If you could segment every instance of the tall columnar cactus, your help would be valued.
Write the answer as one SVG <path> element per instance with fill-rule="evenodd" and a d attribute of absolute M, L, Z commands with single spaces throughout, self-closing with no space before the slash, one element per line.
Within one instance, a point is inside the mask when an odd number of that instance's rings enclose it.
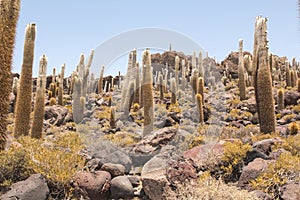
<path fill-rule="evenodd" d="M 133 58 L 133 54 L 132 50 L 129 54 L 128 62 L 127 73 L 126 71 L 125 81 L 124 79 L 121 95 L 121 111 L 125 111 L 125 102 L 126 98 L 129 88 L 130 81 L 132 76 L 133 76 L 132 74 L 132 70 L 133 64 L 132 66 Z"/>
<path fill-rule="evenodd" d="M 159 85 L 160 99 L 162 102 L 164 99 L 164 85 L 163 76 L 161 73 L 159 76 Z"/>
<path fill-rule="evenodd" d="M 84 97 L 81 97 L 82 82 L 79 78 L 75 76 L 74 83 L 73 96 L 72 94 L 73 103 L 72 107 L 73 113 L 73 118 L 75 123 L 77 124 L 81 122 L 83 118 L 84 109 L 84 105 L 85 101 Z"/>
<path fill-rule="evenodd" d="M 204 122 L 203 105 L 202 101 L 203 102 L 201 94 L 197 94 L 196 96 L 196 100 L 198 115 L 198 122 L 201 124 L 205 123 Z"/>
<path fill-rule="evenodd" d="M 16 77 L 15 76 L 13 80 L 12 91 L 15 97 L 14 99 L 13 106 L 13 111 L 14 113 L 16 101 L 19 88 L 19 79 Z"/>
<path fill-rule="evenodd" d="M 45 109 L 45 92 L 46 82 L 45 80 L 48 60 L 45 54 L 40 58 L 39 73 L 39 77 L 37 81 L 37 87 L 36 98 L 34 108 L 34 114 L 33 121 L 31 129 L 31 137 L 36 138 L 42 138 L 43 124 Z"/>
<path fill-rule="evenodd" d="M 98 94 L 102 95 L 103 93 L 103 81 L 104 71 L 105 67 L 103 65 L 100 71 L 100 76 L 98 82 Z"/>
<path fill-rule="evenodd" d="M 238 79 L 239 77 L 238 84 L 240 95 L 240 100 L 245 100 L 246 98 L 246 87 L 244 71 L 244 64 L 243 47 L 243 41 L 241 38 L 239 41 L 239 54 L 238 71 Z"/>
<path fill-rule="evenodd" d="M 195 69 L 196 67 L 196 53 L 194 50 L 192 58 L 192 69 Z"/>
<path fill-rule="evenodd" d="M 154 114 L 154 110 L 153 87 L 152 73 L 151 60 L 151 55 L 149 50 L 145 50 L 143 54 L 143 62 L 144 64 L 143 69 L 144 67 L 143 73 L 144 71 L 143 78 L 143 82 L 142 87 L 143 95 L 144 117 L 144 121 L 143 134 L 144 136 L 150 134 L 153 130 Z"/>
<path fill-rule="evenodd" d="M 177 88 L 179 84 L 179 64 L 180 60 L 179 56 L 176 56 L 175 59 L 175 76 L 176 86 L 176 90 L 179 88 Z"/>
<path fill-rule="evenodd" d="M 294 87 L 296 83 L 295 77 L 295 73 L 294 70 L 290 70 L 290 75 L 291 83 L 291 87 Z"/>
<path fill-rule="evenodd" d="M 282 88 L 278 90 L 277 97 L 278 110 L 280 110 L 284 109 L 284 91 Z"/>
<path fill-rule="evenodd" d="M 204 79 L 205 70 L 204 72 L 203 59 L 202 51 L 200 49 L 198 61 L 198 65 L 199 77 L 203 77 Z"/>
<path fill-rule="evenodd" d="M 84 62 L 83 65 L 80 66 L 83 67 L 82 72 L 83 73 L 81 78 L 82 78 L 82 96 L 86 96 L 87 93 L 88 81 L 90 68 L 93 60 L 94 54 L 94 50 L 92 49 L 89 57 L 88 62 L 85 66 Z"/>
<path fill-rule="evenodd" d="M 115 111 L 115 108 L 114 107 L 110 107 L 110 127 L 111 129 L 115 129 L 116 127 Z"/>
<path fill-rule="evenodd" d="M 202 102 L 204 105 L 204 81 L 203 77 L 199 77 L 197 83 L 197 94 L 201 94 Z"/>
<path fill-rule="evenodd" d="M 65 64 L 63 64 L 61 68 L 61 70 L 59 82 L 59 86 L 58 101 L 58 105 L 61 105 L 62 107 L 63 103 L 63 99 L 64 83 L 64 78 L 65 68 Z"/>
<path fill-rule="evenodd" d="M 182 74 L 181 79 L 181 90 L 184 91 L 185 91 L 186 87 L 186 71 L 185 60 L 183 59 L 181 63 L 182 63 L 182 66 L 181 70 Z"/>
<path fill-rule="evenodd" d="M 8 112 L 9 102 L 9 96 L 11 89 L 11 70 L 13 55 L 14 44 L 15 44 L 16 27 L 19 16 L 20 4 L 20 0 L 1 0 L 0 3 L 0 75 L 0 119 L 0 151 L 5 148 L 6 138 L 6 125 L 7 125 L 6 121 Z"/>
<path fill-rule="evenodd" d="M 297 91 L 300 92 L 300 78 L 298 78 L 297 81 Z"/>
<path fill-rule="evenodd" d="M 170 84 L 171 88 L 170 86 L 171 90 L 170 91 L 171 93 L 171 104 L 176 104 L 176 90 L 177 92 L 176 85 L 176 80 L 177 79 L 173 78 L 169 81 L 172 82 Z"/>
<path fill-rule="evenodd" d="M 267 29 L 267 24 L 266 26 L 267 19 L 260 16 L 256 18 L 254 46 L 257 49 L 254 49 L 254 58 L 256 58 L 252 60 L 256 63 L 254 74 L 255 88 L 255 93 L 258 113 L 260 125 L 260 131 L 263 133 L 270 133 L 275 131 L 275 121 L 274 104 L 272 90 L 272 82 L 270 69 L 268 60 Z"/>
<path fill-rule="evenodd" d="M 286 71 L 285 75 L 286 79 L 286 87 L 291 87 L 291 77 L 289 63 L 290 62 L 286 61 L 286 66 L 285 71 Z"/>
<path fill-rule="evenodd" d="M 140 84 L 140 69 L 138 61 L 136 64 L 136 69 L 135 84 L 134 100 L 134 103 L 136 103 L 140 104 L 140 87 L 141 89 Z"/>
<path fill-rule="evenodd" d="M 252 57 L 249 55 L 244 55 L 244 67 L 247 72 L 251 77 L 252 75 L 253 70 L 252 67 Z"/>
<path fill-rule="evenodd" d="M 198 75 L 198 71 L 197 69 L 193 69 L 191 78 L 191 82 L 192 92 L 193 97 L 192 99 L 194 103 L 195 101 L 195 96 L 197 92 L 197 85 Z"/>
<path fill-rule="evenodd" d="M 25 40 L 24 47 L 23 57 L 23 61 L 20 80 L 20 84 L 19 93 L 23 95 L 18 95 L 16 105 L 14 135 L 17 138 L 23 135 L 28 135 L 30 128 L 30 114 L 32 110 L 31 99 L 32 101 L 32 70 L 34 55 L 34 49 L 36 30 L 36 24 L 29 24 L 26 28 Z"/>

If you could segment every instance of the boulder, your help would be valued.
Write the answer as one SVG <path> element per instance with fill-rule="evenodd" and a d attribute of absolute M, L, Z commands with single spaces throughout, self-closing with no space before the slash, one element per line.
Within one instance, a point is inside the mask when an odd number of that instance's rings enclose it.
<path fill-rule="evenodd" d="M 282 191 L 281 199 L 284 200 L 299 200 L 300 198 L 300 186 L 299 184 L 289 183 L 280 188 L 280 191 Z"/>
<path fill-rule="evenodd" d="M 46 200 L 48 196 L 49 192 L 49 189 L 46 182 L 45 178 L 40 174 L 33 174 L 28 179 L 16 183 L 11 186 L 11 190 L 9 191 L 5 194 L 0 197 L 1 200 L 16 200 L 14 199 L 23 200 L 30 200 L 34 199 L 39 200 Z"/>
<path fill-rule="evenodd" d="M 244 167 L 241 175 L 238 182 L 238 186 L 241 187 L 249 187 L 249 183 L 250 181 L 255 179 L 256 178 L 265 171 L 270 163 L 273 162 L 273 161 L 261 159 L 262 158 L 256 158 L 256 159 L 248 164 L 248 165 Z"/>
<path fill-rule="evenodd" d="M 262 152 L 267 155 L 271 152 L 272 148 L 271 150 L 272 145 L 274 145 L 276 143 L 281 143 L 285 142 L 281 139 L 277 137 L 275 138 L 266 139 L 256 142 L 252 145 L 253 149 L 257 149 L 258 151 Z"/>
<path fill-rule="evenodd" d="M 102 171 L 106 171 L 110 173 L 112 176 L 113 177 L 121 176 L 125 174 L 125 168 L 124 166 L 120 164 L 106 163 L 102 165 L 101 169 Z"/>
<path fill-rule="evenodd" d="M 135 145 L 132 148 L 130 152 L 131 157 L 133 162 L 135 166 L 143 165 L 148 161 L 154 156 L 158 154 L 160 152 L 161 148 L 167 145 L 173 140 L 176 135 L 178 131 L 178 129 L 173 127 L 166 127 L 164 128 L 163 128 L 153 132 L 152 134 L 147 136 Z"/>
<path fill-rule="evenodd" d="M 127 177 L 125 176 L 120 176 L 116 177 L 111 180 L 111 185 L 110 190 L 111 196 L 109 196 L 113 199 L 132 199 L 134 196 L 134 189 L 131 183 Z"/>
<path fill-rule="evenodd" d="M 74 188 L 74 192 L 75 196 L 79 197 L 81 196 L 85 199 L 108 199 L 109 195 L 109 192 L 111 176 L 109 172 L 103 171 L 97 171 L 95 172 L 80 172 L 76 173 L 72 181 L 71 182 Z"/>
<path fill-rule="evenodd" d="M 285 106 L 290 105 L 297 105 L 297 102 L 300 98 L 300 93 L 296 91 L 286 91 L 284 94 L 284 102 Z"/>
<path fill-rule="evenodd" d="M 45 120 L 52 125 L 54 125 L 58 126 L 63 125 L 72 120 L 72 115 L 67 108 L 57 105 L 53 105 L 55 106 L 47 106 L 45 109 Z"/>
<path fill-rule="evenodd" d="M 151 199 L 160 200 L 166 199 L 166 197 L 164 195 L 164 191 L 166 187 L 170 187 L 168 186 L 169 184 L 166 175 L 166 169 L 158 169 L 158 170 L 147 172 L 142 174 L 142 184 L 143 190 L 147 196 Z"/>

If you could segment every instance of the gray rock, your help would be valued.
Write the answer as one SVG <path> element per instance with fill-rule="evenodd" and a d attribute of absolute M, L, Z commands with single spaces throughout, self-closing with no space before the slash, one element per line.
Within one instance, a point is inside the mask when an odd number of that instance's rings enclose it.
<path fill-rule="evenodd" d="M 168 187 L 169 183 L 166 176 L 166 170 L 164 169 L 159 169 L 157 170 L 145 173 L 142 176 L 142 182 L 143 190 L 147 196 L 151 199 L 160 200 L 166 199 L 166 197 L 164 195 L 164 190 Z"/>
<path fill-rule="evenodd" d="M 255 179 L 256 178 L 267 169 L 268 165 L 274 161 L 269 160 L 265 160 L 260 158 L 256 158 L 256 159 L 248 164 L 248 165 L 244 167 L 241 175 L 238 182 L 238 186 L 247 188 L 249 185 L 250 181 Z"/>
<path fill-rule="evenodd" d="M 255 149 L 256 149 L 261 152 L 265 153 L 267 155 L 271 152 L 272 148 L 271 150 L 272 145 L 274 145 L 276 143 L 283 143 L 284 141 L 282 139 L 278 138 L 269 138 L 271 139 L 266 139 L 256 142 L 251 146 Z"/>
<path fill-rule="evenodd" d="M 153 171 L 162 170 L 166 170 L 167 164 L 167 160 L 161 157 L 156 156 L 151 159 L 144 165 L 142 169 L 141 176 L 144 177 L 142 176 Z"/>
<path fill-rule="evenodd" d="M 74 193 L 76 197 L 80 197 L 81 196 L 85 199 L 108 199 L 109 195 L 109 190 L 110 186 L 109 181 L 111 180 L 111 176 L 108 172 L 104 171 L 97 171 L 93 173 L 87 172 L 78 172 L 74 177 L 72 181 L 72 183 L 74 187 Z"/>
<path fill-rule="evenodd" d="M 56 105 L 52 106 L 49 106 L 45 108 L 45 120 L 49 123 L 53 125 L 54 125 L 58 126 L 63 125 L 68 122 L 72 120 L 71 114 L 70 114 L 68 109 L 62 106 Z"/>
<path fill-rule="evenodd" d="M 28 179 L 16 183 L 11 186 L 11 190 L 9 191 L 5 194 L 0 197 L 1 200 L 16 200 L 14 199 L 23 200 L 34 200 L 32 199 L 39 200 L 46 200 L 49 193 L 49 189 L 46 182 L 44 177 L 40 174 L 32 174 Z"/>
<path fill-rule="evenodd" d="M 121 176 L 125 174 L 125 168 L 124 166 L 120 164 L 106 163 L 102 165 L 101 169 L 102 171 L 106 171 L 110 173 L 112 176 L 113 177 Z"/>
<path fill-rule="evenodd" d="M 111 198 L 114 199 L 121 199 L 119 198 L 126 199 L 132 199 L 134 196 L 134 189 L 131 183 L 127 177 L 125 176 L 120 176 L 113 178 L 111 181 L 111 188 L 110 186 Z"/>

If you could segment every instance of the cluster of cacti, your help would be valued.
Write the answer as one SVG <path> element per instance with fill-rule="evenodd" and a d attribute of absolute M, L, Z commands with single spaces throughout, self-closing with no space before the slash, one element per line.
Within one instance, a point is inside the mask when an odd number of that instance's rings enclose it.
<path fill-rule="evenodd" d="M 1 41 L 0 50 L 0 75 L 1 73 L 0 80 L 0 100 L 1 98 L 0 105 L 0 150 L 4 149 L 6 141 L 6 120 L 8 112 L 9 102 L 9 96 L 11 88 L 11 69 L 12 65 L 14 44 L 15 44 L 16 27 L 19 15 L 20 5 L 20 0 L 0 0 L 0 43 Z"/>
<path fill-rule="evenodd" d="M 36 30 L 36 24 L 29 24 L 26 28 L 25 39 L 24 46 L 23 61 L 20 80 L 19 94 L 23 95 L 17 95 L 16 108 L 15 112 L 14 135 L 17 138 L 23 135 L 28 135 L 30 128 L 30 114 L 32 110 L 31 99 L 32 101 L 32 72 L 34 53 L 34 49 Z"/>
<path fill-rule="evenodd" d="M 31 129 L 31 137 L 37 138 L 41 138 L 42 136 L 45 107 L 45 95 L 46 79 L 46 75 L 48 59 L 44 54 L 40 59 L 39 70 L 39 75 L 37 81 L 37 86 L 35 103 L 34 108 L 33 121 Z"/>
<path fill-rule="evenodd" d="M 260 127 L 260 131 L 263 133 L 270 133 L 275 131 L 275 117 L 273 96 L 272 89 L 272 82 L 270 69 L 268 60 L 268 56 L 267 25 L 266 26 L 267 19 L 260 16 L 256 18 L 255 29 L 254 43 L 253 56 L 253 61 L 254 81 L 255 95 L 258 115 Z"/>
<path fill-rule="evenodd" d="M 239 76 L 238 84 L 240 95 L 240 100 L 245 100 L 246 98 L 246 85 L 244 71 L 244 64 L 243 47 L 243 41 L 241 38 L 239 41 L 239 53 L 238 70 L 238 78 Z"/>

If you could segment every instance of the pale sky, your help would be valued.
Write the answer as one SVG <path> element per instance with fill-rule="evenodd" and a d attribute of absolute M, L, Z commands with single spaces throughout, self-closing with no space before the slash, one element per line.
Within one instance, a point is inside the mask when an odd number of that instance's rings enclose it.
<path fill-rule="evenodd" d="M 291 60 L 294 56 L 300 61 L 300 35 L 297 5 L 297 0 L 253 0 L 249 1 L 233 0 L 206 0 L 188 0 L 184 1 L 158 0 L 147 1 L 135 0 L 113 0 L 109 1 L 91 0 L 22 0 L 20 16 L 17 31 L 17 36 L 14 57 L 14 72 L 20 72 L 22 63 L 24 31 L 27 24 L 34 21 L 37 25 L 37 31 L 35 47 L 34 70 L 34 76 L 37 76 L 39 56 L 46 54 L 49 60 L 48 67 L 48 75 L 54 66 L 60 69 L 61 64 L 66 63 L 66 74 L 68 75 L 75 69 L 81 53 L 88 55 L 91 49 L 97 47 L 112 37 L 130 30 L 148 27 L 154 27 L 176 31 L 190 38 L 198 44 L 213 57 L 220 62 L 232 51 L 238 51 L 238 41 L 241 37 L 244 41 L 244 50 L 252 52 L 255 17 L 259 15 L 269 18 L 268 25 L 268 33 L 270 52 L 280 56 L 286 56 Z M 123 69 L 127 67 L 127 56 L 115 64 Z"/>

